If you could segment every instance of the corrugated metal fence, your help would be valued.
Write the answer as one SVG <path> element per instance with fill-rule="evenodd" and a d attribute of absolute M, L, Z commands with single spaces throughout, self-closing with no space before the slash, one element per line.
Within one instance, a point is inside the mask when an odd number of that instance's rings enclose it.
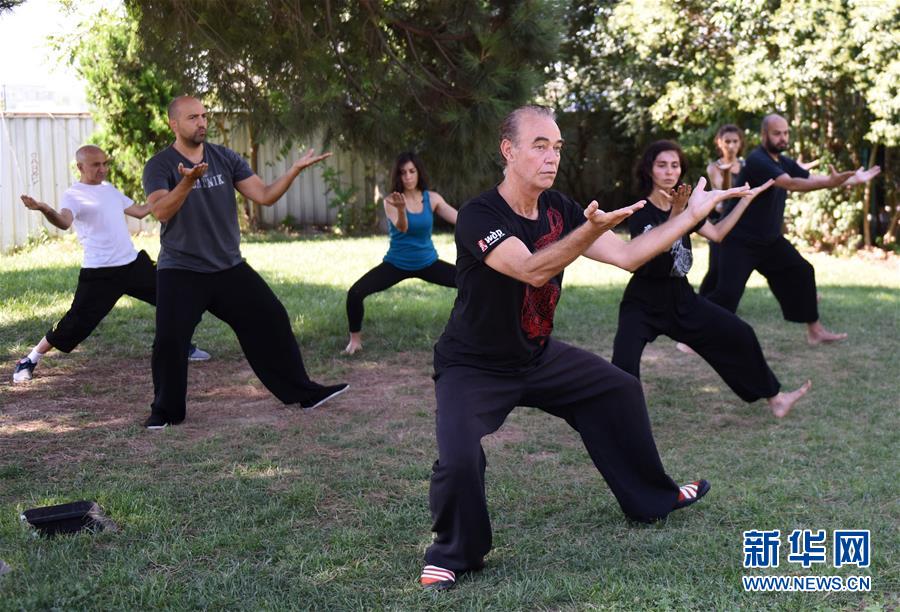
<path fill-rule="evenodd" d="M 19 198 L 20 194 L 28 194 L 42 201 L 57 203 L 72 181 L 74 165 L 69 165 L 76 149 L 85 142 L 94 129 L 93 121 L 86 115 L 24 115 L 0 113 L 0 252 L 24 243 L 43 227 L 55 235 L 61 232 L 45 221 L 43 215 L 26 209 Z"/>
<path fill-rule="evenodd" d="M 43 228 L 55 236 L 61 232 L 46 221 L 41 214 L 25 208 L 18 196 L 24 193 L 57 207 L 63 192 L 78 178 L 74 163 L 74 151 L 87 141 L 94 130 L 94 124 L 89 114 L 62 115 L 6 113 L 0 112 L 0 253 L 25 243 Z M 371 178 L 367 181 L 363 161 L 356 156 L 343 151 L 336 151 L 329 160 L 304 171 L 293 183 L 288 191 L 274 206 L 262 208 L 261 221 L 266 225 L 275 225 L 290 216 L 296 223 L 303 225 L 326 225 L 334 222 L 337 211 L 328 205 L 329 199 L 322 172 L 326 164 L 340 171 L 342 182 L 355 185 L 361 197 L 372 198 L 374 190 Z M 290 164 L 304 152 L 296 144 L 283 156 L 284 143 L 275 139 L 258 145 L 258 173 L 267 184 L 285 172 Z M 228 146 L 250 159 L 250 137 L 247 128 L 236 128 L 210 140 Z M 155 222 L 128 219 L 133 231 L 153 229 Z M 309 145 L 321 152 L 321 142 Z"/>

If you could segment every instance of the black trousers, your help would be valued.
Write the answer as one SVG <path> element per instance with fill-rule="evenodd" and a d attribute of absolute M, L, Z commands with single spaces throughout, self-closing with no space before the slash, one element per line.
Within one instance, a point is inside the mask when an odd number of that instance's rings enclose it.
<path fill-rule="evenodd" d="M 709 256 L 708 269 L 702 281 L 698 290 L 699 295 L 707 297 L 715 290 L 718 281 L 720 248 L 720 243 L 710 240 L 708 241 L 709 251 Z"/>
<path fill-rule="evenodd" d="M 486 458 L 480 443 L 481 438 L 497 430 L 516 405 L 532 406 L 564 419 L 578 432 L 591 458 L 614 494 L 624 513 L 637 520 L 650 521 L 664 517 L 674 508 L 679 492 L 678 486 L 664 471 L 653 437 L 640 382 L 594 354 L 551 339 L 534 367 L 526 371 L 506 374 L 460 365 L 438 368 L 434 377 L 437 397 L 436 430 L 439 457 L 433 467 L 430 490 L 430 505 L 436 537 L 425 553 L 425 562 L 456 571 L 479 568 L 492 544 L 492 534 L 486 499 L 485 478 Z"/>
<path fill-rule="evenodd" d="M 444 261 L 438 260 L 428 267 L 418 270 L 411 271 L 401 269 L 387 262 L 383 262 L 369 271 L 353 284 L 348 291 L 346 302 L 346 309 L 350 332 L 355 333 L 361 330 L 364 313 L 363 301 L 367 296 L 387 289 L 408 278 L 418 278 L 428 282 L 447 287 L 456 287 L 455 277 L 456 273 L 455 266 Z"/>
<path fill-rule="evenodd" d="M 152 305 L 156 305 L 156 267 L 146 252 L 141 250 L 134 261 L 126 265 L 102 268 L 82 268 L 79 273 L 78 282 L 72 304 L 60 321 L 46 333 L 46 339 L 55 348 L 65 353 L 69 353 L 91 334 L 123 295 L 128 295 Z"/>
<path fill-rule="evenodd" d="M 685 279 L 676 279 L 683 282 L 684 287 L 671 293 L 682 297 L 675 298 L 668 304 L 658 302 L 652 305 L 641 301 L 625 299 L 620 304 L 618 328 L 614 342 L 612 364 L 639 378 L 641 356 L 646 345 L 662 334 L 688 345 L 707 361 L 731 389 L 744 401 L 750 402 L 775 396 L 780 391 L 780 383 L 768 366 L 757 338 L 751 326 L 732 313 L 695 294 Z"/>
<path fill-rule="evenodd" d="M 285 308 L 265 282 L 245 261 L 234 268 L 214 273 L 201 273 L 184 270 L 166 269 L 158 271 L 156 325 L 152 362 L 154 398 L 151 410 L 170 423 L 178 423 L 184 420 L 186 411 L 188 348 L 191 337 L 204 312 L 208 311 L 232 328 L 252 369 L 266 387 L 285 404 L 296 403 L 307 398 L 308 391 L 322 387 L 309 379 Z"/>
<path fill-rule="evenodd" d="M 754 269 L 765 277 L 772 292 L 780 304 L 784 319 L 792 322 L 811 323 L 819 319 L 817 307 L 815 273 L 813 268 L 782 235 L 770 242 L 759 242 L 748 240 L 740 236 L 730 235 L 721 244 L 719 260 L 719 272 L 716 287 L 707 297 L 711 301 L 735 313 L 750 275 Z"/>

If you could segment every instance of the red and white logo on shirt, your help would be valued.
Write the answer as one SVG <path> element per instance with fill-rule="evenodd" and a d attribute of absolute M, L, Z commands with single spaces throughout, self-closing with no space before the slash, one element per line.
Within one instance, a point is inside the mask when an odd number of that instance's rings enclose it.
<path fill-rule="evenodd" d="M 489 247 L 505 236 L 504 232 L 500 228 L 492 231 L 482 239 L 478 240 L 478 245 L 482 252 L 486 252 Z"/>

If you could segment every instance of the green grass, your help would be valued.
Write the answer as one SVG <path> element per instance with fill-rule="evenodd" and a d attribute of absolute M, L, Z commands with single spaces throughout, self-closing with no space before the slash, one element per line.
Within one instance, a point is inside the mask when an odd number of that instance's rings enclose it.
<path fill-rule="evenodd" d="M 253 238 L 242 249 L 249 262 L 264 275 L 288 309 L 310 373 L 320 381 L 350 381 L 354 388 L 325 409 L 307 413 L 283 407 L 254 379 L 229 328 L 207 314 L 194 338 L 215 360 L 192 366 L 187 423 L 156 434 L 139 428 L 151 398 L 149 348 L 153 335 L 153 308 L 124 298 L 89 340 L 71 354 L 47 357 L 28 386 L 9 385 L 12 365 L 69 306 L 80 262 L 80 248 L 69 238 L 0 258 L 0 351 L 9 370 L 0 384 L 0 557 L 14 569 L 0 578 L 0 609 L 509 609 L 895 609 L 900 603 L 900 460 L 900 382 L 896 370 L 900 332 L 900 268 L 883 263 L 809 255 L 816 267 L 825 325 L 851 334 L 840 346 L 807 348 L 800 325 L 785 323 L 761 277 L 752 278 L 739 313 L 754 326 L 775 373 L 789 389 L 811 377 L 814 390 L 786 419 L 776 422 L 761 403 L 744 404 L 697 358 L 681 354 L 663 337 L 645 351 L 642 374 L 658 447 L 668 471 L 678 480 L 707 477 L 714 488 L 700 504 L 651 527 L 627 523 L 574 433 L 563 422 L 533 409 L 517 409 L 497 434 L 486 438 L 488 495 L 496 541 L 484 572 L 464 577 L 455 591 L 437 595 L 421 592 L 415 582 L 429 535 L 428 480 L 435 453 L 430 350 L 452 306 L 453 292 L 412 280 L 367 300 L 363 352 L 352 359 L 339 354 L 346 341 L 345 291 L 356 278 L 381 260 L 387 243 L 383 237 L 340 240 L 316 237 L 284 241 Z M 815 567 L 808 570 L 786 561 L 787 537 L 782 537 L 782 567 L 761 572 L 742 569 L 742 532 L 747 529 L 871 529 L 874 561 L 869 569 Z M 581 260 L 570 268 L 556 319 L 556 336 L 609 357 L 626 273 Z M 33 537 L 17 518 L 25 508 L 80 499 L 97 500 L 122 531 L 46 539 Z M 740 579 L 743 574 L 870 575 L 871 593 L 743 593 Z M 707 251 L 698 243 L 692 281 L 701 279 Z M 449 236 L 436 240 L 444 260 L 455 258 Z M 138 244 L 155 257 L 158 240 L 141 237 Z"/>

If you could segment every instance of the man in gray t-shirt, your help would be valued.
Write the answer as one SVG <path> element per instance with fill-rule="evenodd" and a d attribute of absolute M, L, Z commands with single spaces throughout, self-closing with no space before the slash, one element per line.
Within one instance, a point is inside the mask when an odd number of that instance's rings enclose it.
<path fill-rule="evenodd" d="M 261 205 L 274 205 L 303 169 L 326 158 L 331 154 L 315 156 L 311 150 L 294 163 L 285 174 L 267 186 L 235 151 L 205 142 L 207 122 L 206 109 L 200 101 L 186 95 L 173 100 L 168 109 L 169 123 L 176 137 L 174 144 L 147 161 L 142 182 L 154 215 L 162 222 L 161 247 L 158 262 L 156 334 L 152 359 L 154 399 L 145 427 L 153 430 L 180 423 L 185 418 L 187 378 L 186 345 L 205 310 L 226 322 L 235 332 L 251 367 L 266 387 L 285 404 L 298 403 L 305 408 L 315 407 L 346 390 L 347 384 L 324 386 L 309 380 L 286 310 L 265 282 L 241 257 L 235 190 Z"/>

